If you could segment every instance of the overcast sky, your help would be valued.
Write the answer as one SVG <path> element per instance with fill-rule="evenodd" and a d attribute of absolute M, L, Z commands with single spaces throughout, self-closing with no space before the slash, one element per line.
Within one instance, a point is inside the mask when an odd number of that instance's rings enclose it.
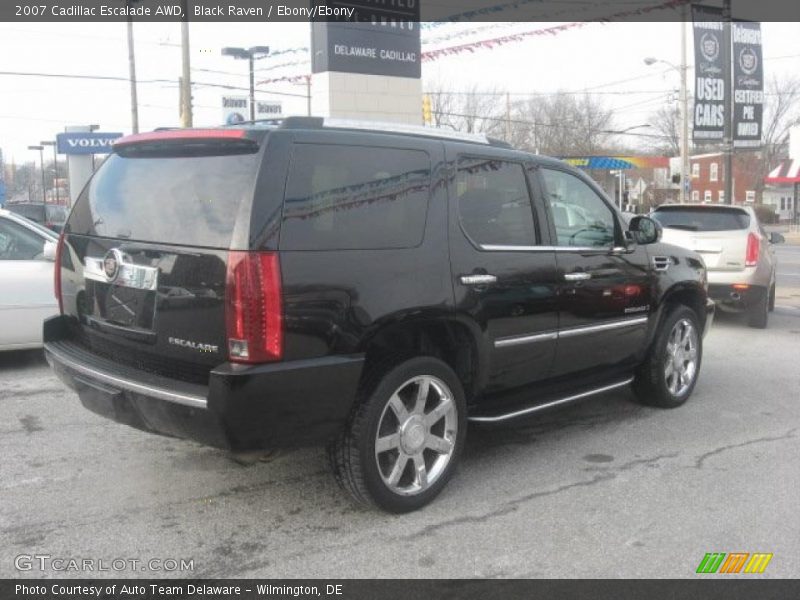
<path fill-rule="evenodd" d="M 673 97 L 670 92 L 679 88 L 678 74 L 664 65 L 644 66 L 643 59 L 648 56 L 680 63 L 680 23 L 593 23 L 554 35 L 532 37 L 523 42 L 423 63 L 423 81 L 442 80 L 457 90 L 474 84 L 506 90 L 517 94 L 589 89 L 601 93 L 604 101 L 615 110 L 615 126 L 619 129 L 645 123 L 651 113 Z M 129 87 L 126 81 L 101 81 L 0 75 L 0 145 L 7 161 L 25 162 L 37 157 L 26 146 L 54 138 L 67 125 L 98 123 L 104 131 L 131 132 Z M 128 77 L 125 23 L 0 23 L 0 71 Z M 269 45 L 274 51 L 309 46 L 310 26 L 304 23 L 268 24 L 191 23 L 190 27 L 193 79 L 197 84 L 212 83 L 247 87 L 246 62 L 219 56 L 222 46 Z M 181 70 L 179 23 L 135 24 L 140 129 L 145 130 L 178 124 L 178 100 L 177 79 Z M 766 23 L 762 24 L 766 77 L 800 73 L 800 23 Z M 448 24 L 423 30 L 423 50 L 492 38 L 510 33 L 553 27 L 553 23 Z M 198 85 L 194 89 L 195 125 L 215 125 L 221 121 L 221 95 L 245 93 Z M 308 60 L 307 53 L 299 52 L 272 57 L 258 63 L 259 79 L 309 73 L 308 63 L 274 67 Z M 258 98 L 283 100 L 285 114 L 306 114 L 305 84 L 280 83 L 259 88 L 290 95 L 259 93 Z M 478 30 L 473 35 L 447 39 L 462 30 Z M 689 30 L 689 63 L 693 54 Z"/>

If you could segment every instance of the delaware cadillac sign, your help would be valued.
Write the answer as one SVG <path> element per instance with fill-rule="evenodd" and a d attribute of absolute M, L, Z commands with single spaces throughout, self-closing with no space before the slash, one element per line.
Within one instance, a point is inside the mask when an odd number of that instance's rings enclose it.
<path fill-rule="evenodd" d="M 123 133 L 111 132 L 70 132 L 56 135 L 58 152 L 62 154 L 75 155 L 106 154 L 111 152 L 113 143 L 119 138 L 123 137 Z"/>
<path fill-rule="evenodd" d="M 421 62 L 420 13 L 419 0 L 396 0 L 381 2 L 374 0 L 350 0 L 344 3 L 337 0 L 314 0 L 314 4 L 324 3 L 330 6 L 344 5 L 355 8 L 350 17 L 319 18 L 312 22 L 312 71 L 316 73 L 330 71 L 414 78 L 421 78 Z"/>

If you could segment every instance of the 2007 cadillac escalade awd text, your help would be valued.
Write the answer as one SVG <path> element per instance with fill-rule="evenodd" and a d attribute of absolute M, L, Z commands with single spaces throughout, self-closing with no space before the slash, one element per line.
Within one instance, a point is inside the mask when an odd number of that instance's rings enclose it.
<path fill-rule="evenodd" d="M 632 384 L 641 403 L 662 407 L 680 406 L 691 395 L 700 371 L 703 336 L 714 318 L 702 259 L 692 251 L 659 243 L 660 226 L 646 217 L 635 217 L 628 226 L 592 180 L 564 163 L 518 151 L 487 138 L 421 128 L 381 126 L 292 117 L 282 122 L 203 130 L 168 130 L 123 137 L 80 195 L 59 242 L 55 283 L 61 315 L 44 322 L 45 351 L 51 366 L 91 411 L 140 429 L 238 451 L 326 443 L 337 481 L 358 500 L 394 512 L 413 510 L 432 500 L 451 477 L 464 444 L 468 423 L 499 423 Z"/>

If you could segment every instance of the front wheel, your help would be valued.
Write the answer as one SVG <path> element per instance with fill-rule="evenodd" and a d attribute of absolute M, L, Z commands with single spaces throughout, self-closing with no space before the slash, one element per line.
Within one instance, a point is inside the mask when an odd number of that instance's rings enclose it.
<path fill-rule="evenodd" d="M 696 313 L 685 305 L 679 305 L 668 314 L 656 336 L 647 358 L 638 370 L 633 385 L 638 401 L 646 405 L 663 408 L 673 408 L 684 404 L 692 393 L 699 373 L 702 356 L 702 339 Z"/>
<path fill-rule="evenodd" d="M 375 368 L 365 379 L 357 405 L 345 431 L 328 449 L 332 467 L 338 483 L 360 503 L 377 506 L 390 512 L 401 513 L 418 509 L 435 498 L 452 475 L 463 447 L 466 430 L 466 403 L 462 386 L 457 376 L 447 364 L 433 357 L 417 357 L 394 365 Z"/>

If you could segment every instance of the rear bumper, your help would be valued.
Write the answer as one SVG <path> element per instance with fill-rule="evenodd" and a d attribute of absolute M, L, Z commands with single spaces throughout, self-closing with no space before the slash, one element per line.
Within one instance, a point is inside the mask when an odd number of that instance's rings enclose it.
<path fill-rule="evenodd" d="M 741 286 L 746 284 L 711 284 L 709 287 L 709 296 L 724 309 L 735 311 L 744 311 L 758 304 L 764 297 L 767 292 L 767 287 L 763 286 L 758 286 L 749 284 L 746 288 Z"/>
<path fill-rule="evenodd" d="M 212 371 L 208 386 L 192 384 L 122 366 L 92 354 L 64 337 L 63 317 L 55 317 L 44 322 L 44 347 L 47 360 L 59 378 L 77 393 L 83 405 L 91 411 L 113 420 L 145 431 L 194 440 L 207 445 L 236 450 L 245 450 L 319 444 L 337 434 L 345 423 L 353 404 L 363 365 L 363 356 L 328 357 L 263 365 L 248 366 L 226 363 Z"/>

